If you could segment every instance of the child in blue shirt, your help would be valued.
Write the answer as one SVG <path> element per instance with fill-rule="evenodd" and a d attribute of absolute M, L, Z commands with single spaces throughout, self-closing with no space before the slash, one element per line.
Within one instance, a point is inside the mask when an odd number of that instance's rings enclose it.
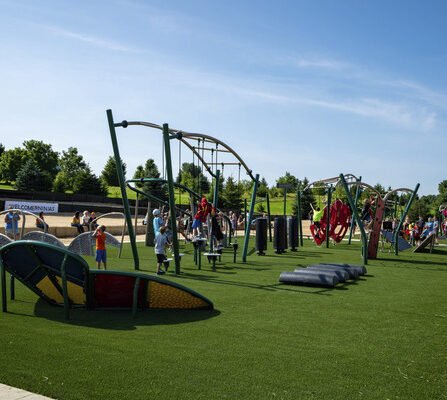
<path fill-rule="evenodd" d="M 163 225 L 163 220 L 161 216 L 161 213 L 159 209 L 154 209 L 153 212 L 154 219 L 153 220 L 153 229 L 155 237 L 156 237 L 159 235 L 160 231 L 160 229 Z"/>

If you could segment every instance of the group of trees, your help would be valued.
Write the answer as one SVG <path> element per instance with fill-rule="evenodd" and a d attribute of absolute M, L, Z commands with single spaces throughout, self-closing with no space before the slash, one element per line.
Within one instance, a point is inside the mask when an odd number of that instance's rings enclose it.
<path fill-rule="evenodd" d="M 59 153 L 53 150 L 52 145 L 36 140 L 23 141 L 23 146 L 7 150 L 0 144 L 0 180 L 8 183 L 12 183 L 17 190 L 32 191 L 45 191 L 83 193 L 102 195 L 107 195 L 108 179 L 97 177 L 75 147 L 70 147 L 65 151 Z"/>
<path fill-rule="evenodd" d="M 0 181 L 13 184 L 17 190 L 67 192 L 93 194 L 107 196 L 108 186 L 119 186 L 115 158 L 110 155 L 99 177 L 95 175 L 76 147 L 71 147 L 60 153 L 53 150 L 52 145 L 36 140 L 23 141 L 23 146 L 7 150 L 0 142 Z M 250 196 L 253 186 L 253 181 L 249 180 L 236 181 L 231 175 L 220 181 L 219 194 L 219 207 L 236 210 L 241 209 L 244 197 Z M 201 168 L 195 164 L 186 162 L 182 165 L 175 182 L 183 185 L 200 194 L 212 199 L 214 182 L 205 176 Z M 416 219 L 418 215 L 426 216 L 435 214 L 440 204 L 447 203 L 447 179 L 439 183 L 438 194 L 417 197 L 409 212 L 410 218 Z M 291 187 L 286 192 L 295 193 L 299 189 L 303 190 L 309 183 L 307 178 L 300 180 L 289 172 L 279 178 L 270 188 L 264 177 L 259 182 L 257 195 L 261 198 L 268 196 L 272 199 L 283 195 L 283 189 L 278 189 L 277 184 L 287 184 Z M 302 192 L 303 217 L 307 216 L 311 209 L 310 204 L 316 206 L 321 205 L 321 200 L 325 195 L 325 190 L 317 186 Z M 153 159 L 148 159 L 144 164 L 137 167 L 133 175 L 133 179 L 148 178 L 160 178 L 161 174 Z M 164 201 L 167 197 L 166 186 L 156 182 L 143 182 L 136 185 L 144 191 L 149 191 Z M 346 195 L 341 187 L 337 185 L 333 196 L 346 200 Z M 402 208 L 408 200 L 408 195 L 392 197 Z M 373 188 L 383 194 L 392 189 L 385 189 L 382 185 L 378 184 Z M 369 190 L 364 190 L 359 201 L 362 201 L 370 195 Z M 265 212 L 263 204 L 258 204 L 256 211 Z M 297 213 L 297 206 L 295 202 L 292 211 Z M 122 162 L 124 172 L 126 176 L 126 164 Z"/>

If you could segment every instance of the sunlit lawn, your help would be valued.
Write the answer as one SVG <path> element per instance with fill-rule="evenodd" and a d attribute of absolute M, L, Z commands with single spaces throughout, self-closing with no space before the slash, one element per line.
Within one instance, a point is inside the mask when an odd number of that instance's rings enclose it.
<path fill-rule="evenodd" d="M 190 287 L 211 299 L 215 305 L 215 311 L 181 312 L 140 312 L 135 320 L 130 312 L 73 310 L 71 321 L 65 322 L 62 308 L 53 308 L 18 283 L 16 289 L 16 300 L 9 302 L 9 313 L 0 315 L 1 350 L 0 363 L 0 382 L 61 399 L 407 399 L 443 399 L 447 392 L 447 257 L 446 247 L 436 247 L 434 254 L 403 252 L 397 257 L 390 253 L 379 253 L 379 259 L 370 261 L 367 276 L 334 289 L 282 285 L 278 283 L 279 272 L 321 261 L 361 263 L 359 243 L 320 249 L 306 239 L 304 248 L 278 256 L 270 249 L 265 257 L 250 254 L 247 264 L 233 264 L 231 249 L 227 250 L 214 273 L 205 259 L 201 271 L 193 264 L 191 245 L 183 249 L 187 254 L 183 259 L 181 276 L 168 274 L 167 278 Z M 140 246 L 141 270 L 148 273 L 156 271 L 153 249 Z M 128 246 L 121 260 L 114 258 L 110 249 L 110 269 L 133 270 L 133 264 Z"/>

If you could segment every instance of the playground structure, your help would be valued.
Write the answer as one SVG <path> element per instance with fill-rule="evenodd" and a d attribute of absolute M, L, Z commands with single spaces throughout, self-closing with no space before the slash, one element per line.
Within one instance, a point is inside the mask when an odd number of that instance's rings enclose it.
<path fill-rule="evenodd" d="M 19 237 L 18 241 L 35 241 L 52 245 L 80 255 L 94 256 L 94 252 L 95 240 L 92 236 L 92 226 L 103 218 L 113 216 L 120 216 L 124 217 L 123 213 L 117 212 L 107 213 L 99 216 L 90 222 L 90 231 L 82 233 L 74 238 L 67 247 L 58 237 L 47 233 L 47 226 L 41 218 L 33 213 L 25 210 L 13 209 L 0 212 L 0 215 L 10 212 L 20 214 L 21 228 L 19 231 Z M 105 232 L 106 238 L 105 244 L 118 249 L 118 257 L 120 259 L 126 227 L 125 221 L 121 236 L 121 241 L 119 241 L 112 235 L 108 232 Z M 30 216 L 40 221 L 44 227 L 44 231 L 32 231 L 25 233 L 26 221 L 26 216 Z M 0 249 L 8 244 L 16 241 L 0 233 Z M 10 278 L 10 285 L 13 298 L 15 283 L 14 273 Z"/>
<path fill-rule="evenodd" d="M 179 142 L 179 159 L 180 157 L 180 144 L 185 145 L 200 162 L 202 166 L 214 179 L 213 205 L 218 207 L 218 194 L 221 171 L 216 167 L 220 165 L 222 169 L 227 165 L 236 165 L 243 168 L 254 183 L 249 213 L 246 219 L 245 234 L 242 257 L 242 261 L 246 262 L 251 220 L 253 215 L 257 189 L 259 181 L 259 174 L 254 175 L 239 155 L 229 146 L 220 140 L 208 135 L 197 133 L 190 133 L 182 130 L 169 128 L 168 124 L 158 125 L 150 122 L 136 121 L 123 121 L 115 124 L 111 109 L 107 111 L 107 115 L 119 182 L 132 250 L 135 271 L 139 269 L 139 260 L 135 237 L 126 190 L 127 182 L 125 181 L 116 133 L 116 127 L 126 128 L 130 126 L 141 126 L 162 131 L 164 148 L 163 155 L 165 164 L 162 169 L 166 171 L 166 183 L 168 187 L 168 199 L 170 216 L 176 216 L 177 207 L 175 201 L 174 183 L 172 163 L 171 146 L 170 142 L 176 138 Z M 172 243 L 176 274 L 180 274 L 180 265 L 179 244 L 176 225 L 176 218 L 172 217 L 169 222 L 172 233 Z M 219 162 L 218 157 L 222 152 L 235 157 L 236 162 Z M 211 152 L 211 163 L 205 160 L 205 152 Z"/>
<path fill-rule="evenodd" d="M 116 239 L 113 235 L 106 231 L 104 233 L 106 237 L 106 245 L 114 247 L 118 249 L 118 258 L 120 258 L 122 253 L 122 248 L 124 240 L 126 229 L 126 221 L 124 213 L 120 212 L 111 212 L 100 215 L 90 222 L 89 227 L 89 231 L 83 233 L 75 237 L 69 245 L 68 250 L 80 255 L 84 255 L 93 256 L 94 254 L 95 239 L 92 235 L 93 227 L 103 218 L 114 216 L 119 216 L 123 218 L 123 225 L 121 235 L 121 240 Z"/>
<path fill-rule="evenodd" d="M 113 216 L 122 216 L 124 223 L 121 233 L 121 240 L 117 239 L 108 232 L 105 232 L 106 236 L 106 245 L 114 247 L 118 249 L 118 258 L 120 258 L 126 229 L 126 223 L 124 219 L 124 214 L 120 212 L 113 212 L 100 215 L 90 222 L 90 231 L 85 232 L 75 237 L 67 246 L 58 238 L 48 232 L 48 227 L 40 217 L 29 211 L 17 209 L 12 209 L 1 211 L 0 216 L 9 212 L 15 213 L 20 216 L 20 228 L 17 232 L 13 232 L 13 236 L 18 235 L 18 240 L 29 240 L 38 241 L 51 244 L 74 252 L 80 255 L 94 256 L 94 252 L 93 248 L 95 244 L 95 240 L 92 236 L 92 226 L 102 219 Z M 42 223 L 44 227 L 43 230 L 33 230 L 25 233 L 27 216 L 34 218 Z M 0 248 L 5 245 L 15 240 L 0 232 Z"/>
<path fill-rule="evenodd" d="M 313 189 L 318 189 L 321 195 L 325 196 L 326 200 L 326 205 L 323 210 L 323 216 L 319 222 L 311 224 L 310 228 L 312 236 L 316 244 L 320 245 L 325 242 L 328 248 L 331 238 L 335 243 L 339 243 L 345 236 L 349 228 L 350 229 L 349 238 L 349 243 L 351 243 L 352 234 L 354 226 L 351 222 L 351 212 L 349 206 L 337 198 L 332 204 L 332 197 L 336 187 L 341 184 L 340 177 L 333 177 L 312 182 L 297 193 L 300 212 L 301 212 L 301 192 Z M 361 182 L 361 176 L 359 178 L 352 174 L 344 174 L 344 179 L 349 182 Z M 357 189 L 355 202 L 357 202 L 360 193 Z M 302 228 L 300 234 L 300 240 L 302 244 Z"/>
<path fill-rule="evenodd" d="M 149 191 L 144 191 L 132 185 L 137 184 L 142 184 L 148 182 L 156 183 L 162 185 L 167 185 L 168 181 L 164 179 L 158 178 L 141 178 L 139 179 L 132 179 L 126 181 L 126 185 L 129 189 L 151 201 L 157 202 L 160 209 L 162 205 L 168 207 L 169 207 L 169 202 L 158 197 L 153 194 Z M 173 186 L 187 192 L 190 196 L 191 202 L 198 201 L 203 197 L 184 185 L 174 182 Z M 231 222 L 227 216 L 223 213 L 223 220 L 225 223 L 225 230 L 228 234 L 229 239 L 231 240 L 232 231 L 231 226 Z M 192 220 L 194 213 L 186 211 L 176 205 L 175 207 L 176 213 L 183 215 L 187 215 Z M 147 218 L 147 226 L 151 226 L 152 218 Z M 136 208 L 135 214 L 136 216 L 138 211 Z M 215 207 L 217 211 L 220 211 L 219 208 Z M 148 213 L 150 217 L 153 215 Z"/>
<path fill-rule="evenodd" d="M 97 270 L 90 270 L 88 265 L 82 257 L 72 252 L 57 246 L 41 242 L 20 240 L 3 246 L 0 250 L 0 269 L 2 292 L 2 311 L 7 313 L 6 278 L 6 271 L 50 304 L 64 307 L 66 319 L 69 319 L 70 307 L 81 307 L 91 309 L 131 309 L 134 317 L 138 310 L 153 309 L 213 309 L 213 303 L 203 296 L 181 285 L 160 278 L 138 273 Z M 10 297 L 14 298 L 13 290 Z"/>
<path fill-rule="evenodd" d="M 340 179 L 346 194 L 350 207 L 352 211 L 353 219 L 359 228 L 361 234 L 363 263 L 367 264 L 368 259 L 376 259 L 379 245 L 379 241 L 383 231 L 383 220 L 385 209 L 385 205 L 388 199 L 393 195 L 399 193 L 407 193 L 409 196 L 406 206 L 400 217 L 398 224 L 395 229 L 393 236 L 393 241 L 395 254 L 398 255 L 399 249 L 399 234 L 406 216 L 416 195 L 420 185 L 418 183 L 414 189 L 402 188 L 391 190 L 382 198 L 382 195 L 373 187 L 361 181 L 347 182 L 344 175 L 340 173 Z M 371 224 L 370 234 L 368 239 L 365 229 L 364 223 L 361 219 L 357 210 L 357 204 L 359 191 L 356 189 L 356 200 L 353 200 L 350 189 L 352 187 L 367 189 L 375 195 L 374 204 L 375 209 Z"/>
<path fill-rule="evenodd" d="M 436 232 L 432 232 L 414 249 L 414 253 L 423 252 L 424 249 L 428 247 L 429 248 L 429 252 L 432 253 L 436 240 Z"/>

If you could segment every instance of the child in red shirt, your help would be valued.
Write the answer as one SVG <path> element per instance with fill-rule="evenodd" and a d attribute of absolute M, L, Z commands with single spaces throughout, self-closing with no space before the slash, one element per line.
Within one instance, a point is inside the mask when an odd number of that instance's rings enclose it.
<path fill-rule="evenodd" d="M 211 212 L 212 208 L 211 204 L 207 201 L 205 197 L 204 196 L 198 204 L 198 210 L 194 217 L 194 220 L 192 226 L 193 230 L 193 234 L 197 236 L 200 234 L 200 227 L 201 229 L 203 223 L 206 222 L 208 214 Z"/>
<path fill-rule="evenodd" d="M 104 267 L 105 270 L 106 268 L 106 245 L 105 247 L 106 237 L 105 232 L 106 228 L 104 225 L 100 225 L 94 232 L 92 236 L 96 238 L 96 260 L 98 269 L 102 268 L 101 267 L 101 262 L 103 263 Z"/>

